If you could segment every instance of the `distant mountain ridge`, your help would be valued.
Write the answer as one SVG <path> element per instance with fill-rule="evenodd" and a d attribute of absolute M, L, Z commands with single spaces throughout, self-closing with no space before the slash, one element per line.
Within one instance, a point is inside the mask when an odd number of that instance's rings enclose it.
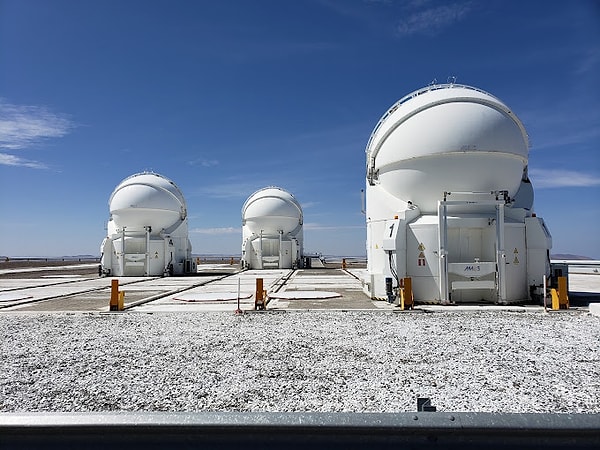
<path fill-rule="evenodd" d="M 551 260 L 594 260 L 594 258 L 589 257 L 585 256 L 570 254 L 551 254 L 550 257 Z"/>

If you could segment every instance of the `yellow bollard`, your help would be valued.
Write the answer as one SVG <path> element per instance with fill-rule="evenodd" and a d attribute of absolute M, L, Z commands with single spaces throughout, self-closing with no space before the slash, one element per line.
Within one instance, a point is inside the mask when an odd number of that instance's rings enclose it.
<path fill-rule="evenodd" d="M 342 261 L 342 269 L 346 269 L 347 267 L 346 259 L 344 258 Z"/>
<path fill-rule="evenodd" d="M 111 295 L 109 305 L 109 311 L 124 311 L 124 299 L 125 291 L 119 291 L 119 283 L 118 279 L 111 279 Z"/>
<path fill-rule="evenodd" d="M 552 310 L 567 309 L 570 307 L 569 303 L 567 285 L 567 277 L 558 277 L 558 289 L 551 289 L 552 305 Z"/>
<path fill-rule="evenodd" d="M 569 303 L 567 287 L 567 277 L 558 277 L 558 289 L 559 305 L 560 309 L 569 309 Z"/>
<path fill-rule="evenodd" d="M 124 302 L 125 292 L 123 291 L 119 291 L 118 300 L 118 311 L 123 311 L 124 309 Z"/>
<path fill-rule="evenodd" d="M 234 259 L 232 256 L 230 260 L 230 265 L 234 265 Z"/>
<path fill-rule="evenodd" d="M 556 310 L 560 309 L 560 302 L 557 290 L 553 288 L 552 288 L 550 292 L 551 293 L 552 305 L 552 310 Z"/>
<path fill-rule="evenodd" d="M 410 277 L 406 277 L 408 278 L 403 278 L 402 286 L 400 290 L 401 298 L 400 297 L 401 305 L 401 310 L 408 309 L 414 309 L 414 302 L 412 288 L 412 281 Z"/>

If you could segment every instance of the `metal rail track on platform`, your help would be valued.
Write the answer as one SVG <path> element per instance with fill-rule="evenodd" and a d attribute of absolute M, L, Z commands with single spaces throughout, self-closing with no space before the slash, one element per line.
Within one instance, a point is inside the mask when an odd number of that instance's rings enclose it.
<path fill-rule="evenodd" d="M 110 278 L 106 279 L 106 284 L 98 285 L 98 278 L 86 278 L 88 279 L 67 280 L 54 283 L 45 283 L 41 285 L 33 285 L 22 287 L 11 287 L 3 289 L 2 292 L 9 292 L 17 297 L 19 293 L 23 294 L 23 298 L 0 303 L 0 310 L 18 310 L 18 308 L 42 302 L 51 302 L 55 300 L 69 298 L 75 304 L 80 298 L 83 303 L 90 294 L 107 291 L 107 309 L 110 289 Z M 216 285 L 224 280 L 239 276 L 247 270 L 218 276 L 188 277 L 146 277 L 142 279 L 129 280 L 119 276 L 120 287 L 128 287 L 137 286 L 135 292 L 137 299 L 127 302 L 127 296 L 124 311 L 146 304 L 198 288 L 211 285 Z M 295 272 L 293 269 L 278 278 L 268 286 L 268 292 L 277 292 L 283 288 Z M 165 283 L 170 282 L 188 282 L 160 292 L 155 291 L 165 288 L 156 284 L 162 281 Z M 50 292 L 52 288 L 62 289 L 68 286 L 70 288 L 57 293 Z M 152 294 L 143 297 L 144 289 Z"/>
<path fill-rule="evenodd" d="M 0 303 L 0 310 L 17 306 L 21 306 L 46 301 L 50 301 L 63 298 L 77 296 L 84 296 L 88 294 L 104 290 L 110 291 L 110 283 L 105 286 L 96 286 L 89 288 L 83 288 L 83 290 L 77 290 L 74 292 L 67 292 L 55 295 L 45 295 L 40 297 L 26 298 L 5 303 Z M 6 289 L 1 292 L 10 292 L 14 294 L 21 292 L 24 293 L 42 288 L 48 288 L 61 287 L 65 285 L 71 285 L 75 286 L 79 284 L 84 286 L 99 279 L 96 278 L 81 280 L 73 280 L 43 285 L 27 286 L 28 287 Z M 149 281 L 147 280 L 160 279 L 157 277 L 122 282 L 121 286 L 128 286 Z"/>
<path fill-rule="evenodd" d="M 221 276 L 217 278 L 209 279 L 199 283 L 195 283 L 189 286 L 158 294 L 133 302 L 126 304 L 124 308 L 125 310 L 133 308 L 137 306 L 151 302 L 157 300 L 170 296 L 178 294 L 201 286 L 205 286 L 212 283 L 220 281 L 224 279 L 232 277 L 239 274 L 237 273 L 233 274 L 229 274 Z"/>

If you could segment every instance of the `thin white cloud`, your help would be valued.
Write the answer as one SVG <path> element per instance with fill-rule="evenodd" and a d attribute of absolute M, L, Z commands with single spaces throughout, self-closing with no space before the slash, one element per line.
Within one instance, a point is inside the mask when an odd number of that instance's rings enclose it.
<path fill-rule="evenodd" d="M 572 145 L 579 145 L 584 144 L 593 139 L 597 139 L 600 134 L 600 126 L 596 126 L 594 125 L 588 128 L 577 130 L 573 128 L 567 130 L 566 127 L 558 125 L 554 130 L 548 131 L 546 135 L 541 136 L 538 138 L 531 138 L 530 141 L 532 150 L 540 150 L 550 148 L 562 147 Z M 574 126 L 580 125 L 579 123 Z"/>
<path fill-rule="evenodd" d="M 200 234 L 217 235 L 237 234 L 241 233 L 241 228 L 237 227 L 223 227 L 219 228 L 195 228 L 189 231 L 192 233 Z"/>
<path fill-rule="evenodd" d="M 188 164 L 194 166 L 198 166 L 207 167 L 207 168 L 216 166 L 220 164 L 219 160 L 202 158 L 197 158 L 197 159 L 189 161 Z"/>
<path fill-rule="evenodd" d="M 417 34 L 436 35 L 443 29 L 465 18 L 472 8 L 470 1 L 433 7 L 410 14 L 406 19 L 399 22 L 397 26 L 397 31 L 400 35 L 405 36 Z"/>
<path fill-rule="evenodd" d="M 568 97 L 558 102 L 540 104 L 531 109 L 525 109 L 518 114 L 529 133 L 531 149 L 532 151 L 553 148 L 578 145 L 587 145 L 600 137 L 600 114 L 595 108 L 595 104 L 589 99 L 579 96 Z"/>
<path fill-rule="evenodd" d="M 42 106 L 35 106 L 17 105 L 11 104 L 0 98 L 0 148 L 14 150 L 29 147 L 47 138 L 56 138 L 61 137 L 67 134 L 73 126 L 71 122 L 63 115 L 57 114 Z"/>
<path fill-rule="evenodd" d="M 49 138 L 58 138 L 67 134 L 73 126 L 72 122 L 63 115 L 57 114 L 44 107 L 38 106 L 13 105 L 0 98 L 0 149 L 7 151 L 16 151 L 33 146 Z M 38 161 L 30 160 L 7 153 L 0 153 L 0 165 L 25 167 L 37 169 L 48 169 L 47 165 Z"/>
<path fill-rule="evenodd" d="M 533 184 L 536 189 L 574 187 L 591 187 L 600 186 L 600 176 L 585 173 L 577 171 L 565 170 L 552 170 L 530 169 L 529 174 Z"/>
<path fill-rule="evenodd" d="M 16 156 L 4 153 L 0 153 L 0 165 L 17 166 L 33 168 L 38 169 L 45 169 L 49 168 L 44 164 L 36 161 L 27 160 L 27 159 L 20 158 Z"/>

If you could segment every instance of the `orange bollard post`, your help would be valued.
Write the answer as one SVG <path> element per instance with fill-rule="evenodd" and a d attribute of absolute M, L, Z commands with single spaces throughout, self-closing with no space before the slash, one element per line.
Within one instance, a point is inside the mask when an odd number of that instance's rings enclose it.
<path fill-rule="evenodd" d="M 111 282 L 111 294 L 109 306 L 109 310 L 112 311 L 119 311 L 119 283 L 118 279 L 112 279 Z"/>
<path fill-rule="evenodd" d="M 410 277 L 406 277 L 408 278 L 403 278 L 403 285 L 400 292 L 401 296 L 401 306 L 400 304 L 402 310 L 409 309 L 414 309 L 414 301 L 412 289 L 412 281 Z"/>
<path fill-rule="evenodd" d="M 255 310 L 264 310 L 266 307 L 265 291 L 263 289 L 263 279 L 261 278 L 257 278 L 256 281 L 255 305 Z"/>

